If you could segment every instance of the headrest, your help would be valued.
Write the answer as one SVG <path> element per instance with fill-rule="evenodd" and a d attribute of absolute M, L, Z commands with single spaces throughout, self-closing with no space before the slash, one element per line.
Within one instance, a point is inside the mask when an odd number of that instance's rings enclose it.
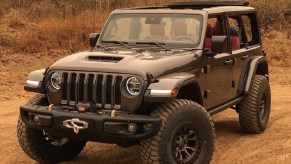
<path fill-rule="evenodd" d="M 150 27 L 150 34 L 153 36 L 157 35 L 158 36 L 164 36 L 165 34 L 165 30 L 163 25 L 159 24 L 151 24 Z"/>
<path fill-rule="evenodd" d="M 173 26 L 173 34 L 176 35 L 187 35 L 187 27 L 185 19 L 176 19 L 175 21 L 174 19 Z"/>
<path fill-rule="evenodd" d="M 210 24 L 208 23 L 207 25 L 206 38 L 211 38 L 212 36 L 212 28 Z"/>

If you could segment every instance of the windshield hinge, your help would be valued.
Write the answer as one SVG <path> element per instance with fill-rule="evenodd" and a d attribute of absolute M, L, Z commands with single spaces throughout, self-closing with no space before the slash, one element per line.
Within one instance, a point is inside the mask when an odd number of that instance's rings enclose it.
<path fill-rule="evenodd" d="M 201 72 L 206 74 L 209 73 L 211 68 L 210 65 L 208 65 L 204 66 L 201 70 Z"/>

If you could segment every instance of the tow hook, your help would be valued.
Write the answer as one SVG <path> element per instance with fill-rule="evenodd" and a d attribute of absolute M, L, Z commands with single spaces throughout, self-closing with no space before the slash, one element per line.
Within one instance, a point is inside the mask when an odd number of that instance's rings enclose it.
<path fill-rule="evenodd" d="M 52 108 L 53 104 L 51 104 L 48 106 L 48 110 L 50 113 L 53 109 Z"/>
<path fill-rule="evenodd" d="M 115 117 L 116 115 L 116 110 L 112 110 L 111 115 L 111 117 Z"/>

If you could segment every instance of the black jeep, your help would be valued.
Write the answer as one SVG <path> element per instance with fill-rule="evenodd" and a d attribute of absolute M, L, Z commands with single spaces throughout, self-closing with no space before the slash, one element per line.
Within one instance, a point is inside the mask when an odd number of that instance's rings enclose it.
<path fill-rule="evenodd" d="M 239 115 L 239 120 L 242 130 L 251 133 L 262 133 L 265 129 L 269 120 L 271 98 L 270 91 L 268 65 L 265 54 L 262 47 L 256 11 L 245 2 L 180 2 L 174 4 L 158 7 L 133 8 L 113 11 L 100 34 L 94 33 L 90 35 L 91 51 L 83 52 L 68 56 L 58 61 L 48 68 L 29 73 L 24 90 L 39 93 L 26 104 L 20 107 L 20 115 L 17 128 L 19 143 L 26 154 L 31 158 L 40 162 L 58 162 L 73 159 L 81 152 L 87 141 L 92 141 L 116 144 L 123 147 L 141 145 L 141 156 L 144 163 L 210 163 L 214 149 L 215 133 L 210 116 L 229 108 L 236 110 Z"/>

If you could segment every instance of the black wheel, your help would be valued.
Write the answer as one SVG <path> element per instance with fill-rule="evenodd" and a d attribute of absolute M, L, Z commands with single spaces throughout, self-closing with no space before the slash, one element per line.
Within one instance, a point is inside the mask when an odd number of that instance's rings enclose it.
<path fill-rule="evenodd" d="M 159 104 L 155 110 L 152 113 L 153 116 L 157 116 L 162 118 L 162 125 L 160 130 L 157 135 L 150 139 L 141 142 L 141 153 L 142 159 L 144 163 L 160 163 L 164 164 L 169 163 L 188 164 L 199 163 L 209 163 L 211 159 L 214 150 L 214 146 L 215 134 L 213 124 L 209 115 L 203 107 L 196 103 L 191 101 L 185 100 L 175 100 L 174 102 L 168 103 Z"/>
<path fill-rule="evenodd" d="M 23 151 L 32 159 L 41 163 L 56 163 L 73 159 L 82 151 L 86 144 L 86 141 L 80 141 L 70 140 L 66 138 L 57 137 L 53 137 L 41 130 L 34 129 L 27 126 L 19 116 L 17 127 L 17 135 L 19 143 Z M 30 100 L 29 103 L 34 104 L 45 105 L 47 102 L 45 95 L 37 95 Z"/>
<path fill-rule="evenodd" d="M 259 75 L 255 75 L 248 94 L 247 94 L 242 102 L 238 105 L 239 119 L 241 128 L 246 132 L 251 133 L 257 133 L 257 134 L 261 133 L 266 129 L 268 122 L 270 113 L 271 101 L 271 94 L 270 89 L 269 82 L 266 78 L 266 77 Z"/>

